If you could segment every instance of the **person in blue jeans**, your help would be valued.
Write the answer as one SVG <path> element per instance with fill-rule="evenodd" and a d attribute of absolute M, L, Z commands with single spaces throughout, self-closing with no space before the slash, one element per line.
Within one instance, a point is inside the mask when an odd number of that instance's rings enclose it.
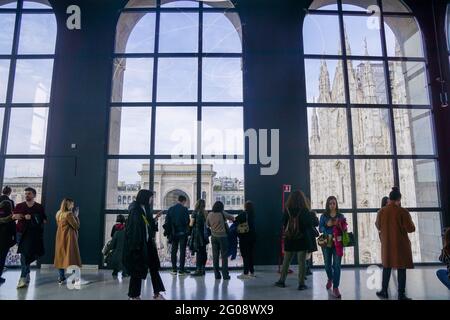
<path fill-rule="evenodd" d="M 447 268 L 447 270 L 443 269 L 439 270 L 437 270 L 436 274 L 439 280 L 450 290 L 450 228 L 448 228 L 445 233 L 444 238 L 444 247 L 440 256 L 439 259 L 442 263 L 446 264 Z"/>
<path fill-rule="evenodd" d="M 328 280 L 325 288 L 329 291 L 333 285 L 332 294 L 340 300 L 341 296 L 339 288 L 341 273 L 341 264 L 343 253 L 343 249 L 341 235 L 336 238 L 336 234 L 342 234 L 341 231 L 335 229 L 337 228 L 346 227 L 346 220 L 344 215 L 339 212 L 338 203 L 336 197 L 330 196 L 326 202 L 326 212 L 320 217 L 319 228 L 320 232 L 328 237 L 328 245 L 322 248 L 326 273 L 327 273 Z"/>

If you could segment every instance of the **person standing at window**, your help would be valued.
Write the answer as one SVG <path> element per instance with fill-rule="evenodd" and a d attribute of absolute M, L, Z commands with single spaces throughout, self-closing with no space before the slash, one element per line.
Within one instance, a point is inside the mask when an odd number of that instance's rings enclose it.
<path fill-rule="evenodd" d="M 446 264 L 447 270 L 443 269 L 439 270 L 436 271 L 436 274 L 439 280 L 450 290 L 450 228 L 448 228 L 445 233 L 444 236 L 444 246 L 440 255 L 439 259 L 442 263 Z"/>
<path fill-rule="evenodd" d="M 24 219 L 19 220 L 16 226 L 17 234 L 18 250 L 17 252 L 21 254 L 21 275 L 17 287 L 18 289 L 27 287 L 30 280 L 30 265 L 40 257 L 44 255 L 44 244 L 43 239 L 44 225 L 47 221 L 47 217 L 44 211 L 44 207 L 35 201 L 36 195 L 36 190 L 30 187 L 25 189 L 25 202 L 20 203 L 15 207 L 14 212 L 16 214 L 24 215 Z"/>
<path fill-rule="evenodd" d="M 178 273 L 181 277 L 191 272 L 185 269 L 185 263 L 187 242 L 188 238 L 190 217 L 189 216 L 188 210 L 185 205 L 187 201 L 186 196 L 180 195 L 176 204 L 169 208 L 166 218 L 166 222 L 172 231 L 172 245 L 171 252 L 172 274 L 175 275 Z M 179 271 L 177 268 L 177 259 L 178 247 L 180 251 L 180 258 Z"/>
<path fill-rule="evenodd" d="M 3 271 L 8 253 L 10 248 L 15 245 L 16 241 L 16 226 L 15 221 L 23 219 L 23 216 L 19 214 L 12 214 L 12 205 L 10 200 L 4 200 L 0 202 L 0 284 L 4 283 L 6 279 L 2 278 Z"/>
<path fill-rule="evenodd" d="M 345 216 L 339 212 L 338 203 L 336 197 L 330 195 L 326 202 L 325 213 L 320 217 L 319 228 L 320 232 L 328 237 L 328 242 L 326 246 L 322 247 L 325 267 L 328 279 L 325 289 L 330 290 L 333 285 L 332 294 L 338 299 L 342 298 L 339 290 L 341 271 L 341 263 L 344 252 L 344 249 L 342 239 L 343 232 L 347 232 L 347 224 Z"/>
<path fill-rule="evenodd" d="M 11 202 L 11 207 L 13 211 L 15 207 L 15 204 L 13 200 L 11 200 L 10 195 L 11 197 L 12 190 L 9 186 L 5 186 L 2 191 L 2 195 L 0 197 L 0 203 L 5 200 L 7 200 Z"/>
<path fill-rule="evenodd" d="M 407 210 L 401 207 L 401 198 L 402 196 L 398 187 L 393 187 L 389 195 L 389 204 L 378 212 L 376 222 L 376 226 L 380 233 L 382 262 L 383 268 L 382 287 L 381 291 L 377 292 L 377 296 L 384 299 L 388 299 L 388 288 L 392 268 L 397 269 L 398 287 L 398 300 L 411 300 L 405 295 L 406 281 L 406 269 L 414 268 L 412 254 L 411 243 L 407 234 L 415 231 L 415 227 L 410 214 Z"/>
<path fill-rule="evenodd" d="M 123 254 L 123 250 L 125 239 L 125 225 L 126 219 L 122 214 L 118 214 L 116 218 L 116 223 L 113 227 L 111 231 L 111 238 L 112 238 L 110 246 L 111 253 L 108 262 L 108 267 L 113 269 L 112 276 L 117 277 L 119 271 L 122 271 L 122 278 L 127 277 L 127 273 L 123 266 L 122 260 Z"/>
<path fill-rule="evenodd" d="M 206 221 L 208 214 L 205 209 L 206 205 L 205 200 L 201 199 L 196 202 L 195 209 L 191 217 L 190 226 L 192 228 L 192 232 L 191 236 L 189 240 L 190 242 L 189 247 L 191 248 L 192 252 L 196 253 L 196 270 L 191 276 L 205 276 L 205 268 L 207 260 L 207 244 L 209 243 L 209 239 L 206 226 Z"/>
<path fill-rule="evenodd" d="M 142 280 L 146 278 L 149 269 L 154 293 L 153 299 L 157 300 L 164 300 L 161 292 L 165 292 L 165 287 L 159 274 L 160 262 L 155 241 L 155 237 L 158 227 L 156 221 L 162 213 L 160 211 L 154 219 L 151 207 L 153 200 L 153 191 L 142 189 L 138 193 L 135 201 L 132 202 L 129 207 L 129 214 L 127 222 L 125 226 L 125 238 L 123 260 L 124 266 L 130 276 L 129 290 L 128 295 L 130 300 L 140 300 Z"/>
<path fill-rule="evenodd" d="M 284 249 L 285 253 L 282 266 L 280 279 L 274 284 L 279 287 L 285 287 L 285 282 L 289 269 L 290 263 L 295 254 L 297 255 L 298 263 L 298 283 L 299 281 L 298 290 L 304 290 L 308 288 L 305 284 L 305 279 L 306 255 L 313 247 L 311 234 L 312 226 L 312 221 L 310 211 L 309 202 L 302 191 L 297 190 L 290 194 L 286 203 L 283 216 L 284 238 Z"/>
<path fill-rule="evenodd" d="M 55 251 L 54 266 L 58 269 L 59 273 L 58 283 L 61 284 L 66 280 L 65 271 L 69 266 L 77 266 L 81 268 L 81 260 L 78 242 L 78 232 L 80 225 L 78 214 L 78 210 L 74 208 L 74 200 L 65 197 L 62 202 L 59 210 L 56 215 L 57 228 L 55 246 Z"/>
<path fill-rule="evenodd" d="M 253 203 L 251 201 L 247 201 L 244 205 L 244 212 L 238 215 L 235 220 L 238 224 L 237 229 L 237 233 L 239 241 L 239 246 L 243 260 L 244 268 L 244 273 L 238 276 L 239 279 L 247 279 L 255 277 L 254 264 L 254 251 L 256 239 L 254 209 Z"/>
<path fill-rule="evenodd" d="M 229 280 L 230 278 L 228 270 L 228 251 L 229 247 L 228 240 L 228 225 L 226 219 L 234 221 L 234 216 L 224 212 L 224 204 L 220 201 L 218 201 L 213 204 L 212 212 L 209 213 L 206 221 L 207 227 L 211 229 L 211 240 L 213 256 L 213 264 L 215 276 L 215 279 L 218 280 L 222 278 L 222 276 L 224 280 Z M 219 255 L 222 260 L 222 274 L 220 273 L 219 264 Z"/>

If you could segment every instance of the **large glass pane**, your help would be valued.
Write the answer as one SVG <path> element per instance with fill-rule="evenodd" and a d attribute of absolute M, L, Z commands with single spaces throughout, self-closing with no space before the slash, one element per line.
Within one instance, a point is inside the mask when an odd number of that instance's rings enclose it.
<path fill-rule="evenodd" d="M 391 82 L 392 98 L 393 103 L 401 105 L 407 104 L 414 105 L 428 105 L 430 102 L 429 97 L 428 84 L 426 72 L 426 65 L 422 62 L 414 62 L 408 61 L 398 62 L 390 61 L 389 65 Z"/>
<path fill-rule="evenodd" d="M 329 60 L 309 59 L 305 59 L 306 84 L 307 98 L 307 103 L 345 103 L 345 91 L 342 62 L 341 60 Z"/>
<path fill-rule="evenodd" d="M 205 8 L 234 8 L 234 7 L 233 3 L 229 0 L 221 0 L 223 1 L 217 0 L 204 0 L 202 1 L 204 9 Z"/>
<path fill-rule="evenodd" d="M 152 102 L 153 80 L 153 58 L 116 58 L 114 61 L 113 88 L 112 97 L 112 102 Z"/>
<path fill-rule="evenodd" d="M 23 4 L 23 8 L 28 9 L 51 9 L 51 7 L 50 3 L 46 0 L 25 0 Z"/>
<path fill-rule="evenodd" d="M 161 3 L 161 7 L 166 8 L 183 8 L 198 7 L 200 2 L 192 0 L 191 1 L 187 0 L 162 0 Z"/>
<path fill-rule="evenodd" d="M 352 125 L 354 149 L 354 153 L 357 155 L 376 155 L 391 154 L 391 143 L 390 124 L 389 109 L 362 108 L 358 108 L 356 109 L 352 109 Z"/>
<path fill-rule="evenodd" d="M 438 259 L 441 253 L 442 245 L 442 226 L 440 214 L 439 212 L 411 212 L 411 216 L 416 227 L 416 231 L 409 235 L 411 242 L 413 254 L 413 260 L 415 263 L 438 262 Z"/>
<path fill-rule="evenodd" d="M 238 53 L 242 52 L 241 39 L 239 35 L 241 34 L 240 20 L 238 14 L 234 13 L 204 13 L 203 18 L 203 51 L 209 53 Z"/>
<path fill-rule="evenodd" d="M 155 154 L 176 155 L 190 155 L 197 154 L 197 107 L 158 107 L 156 113 L 155 149 Z"/>
<path fill-rule="evenodd" d="M 8 80 L 9 75 L 10 61 L 8 60 L 0 60 L 0 103 L 5 103 L 6 101 L 7 90 Z"/>
<path fill-rule="evenodd" d="M 47 128 L 48 114 L 48 108 L 12 108 L 10 121 L 7 148 L 7 154 L 45 154 Z"/>
<path fill-rule="evenodd" d="M 202 155 L 244 155 L 244 135 L 243 112 L 243 107 L 209 107 L 202 110 Z"/>
<path fill-rule="evenodd" d="M 243 98 L 242 61 L 240 58 L 205 58 L 203 61 L 203 77 L 202 100 L 205 102 L 242 102 Z"/>
<path fill-rule="evenodd" d="M 358 234 L 359 254 L 360 264 L 381 264 L 381 245 L 380 238 L 378 230 L 375 226 L 377 216 L 376 212 L 372 213 L 358 213 Z"/>
<path fill-rule="evenodd" d="M 356 104 L 387 104 L 387 97 L 385 77 L 384 66 L 383 62 L 378 61 L 348 60 L 348 74 L 350 94 L 350 102 Z"/>
<path fill-rule="evenodd" d="M 377 0 L 342 0 L 342 9 L 345 11 L 355 11 L 372 12 L 374 6 L 377 6 Z"/>
<path fill-rule="evenodd" d="M 354 247 L 346 247 L 348 248 L 344 248 L 344 255 L 342 259 L 342 264 L 345 265 L 349 264 L 353 264 L 355 263 L 354 258 Z M 314 265 L 324 265 L 323 253 L 320 247 L 319 246 L 319 250 L 313 253 L 313 259 Z M 353 232 L 354 228 L 353 227 L 353 219 L 351 214 L 349 213 L 345 213 L 344 215 L 346 219 L 348 226 L 348 232 Z M 316 216 L 320 219 L 321 215 L 320 213 Z"/>
<path fill-rule="evenodd" d="M 434 138 L 432 127 L 432 119 L 431 110 L 425 109 L 394 109 L 394 120 L 396 132 L 397 148 L 397 153 L 401 155 L 435 155 Z"/>
<path fill-rule="evenodd" d="M 0 33 L 0 54 L 11 54 L 12 52 L 12 44 L 14 35 L 15 15 L 16 14 L 0 14 L 0 30 L 2 30 Z"/>
<path fill-rule="evenodd" d="M 7 185 L 11 187 L 12 191 L 11 198 L 16 204 L 25 201 L 24 189 L 27 187 L 31 187 L 37 190 L 37 194 L 36 201 L 41 203 L 44 160 L 42 159 L 5 159 L 5 167 L 3 185 Z"/>
<path fill-rule="evenodd" d="M 15 0 L 0 0 L 0 8 L 4 9 L 8 9 L 12 8 L 13 9 L 17 7 L 17 1 Z"/>
<path fill-rule="evenodd" d="M 310 160 L 311 197 L 311 205 L 313 209 L 325 209 L 326 199 L 330 196 L 336 196 L 340 208 L 352 208 L 352 202 L 351 183 L 350 174 L 350 164 L 349 160 L 336 159 L 334 160 Z"/>
<path fill-rule="evenodd" d="M 109 147 L 109 154 L 134 154 L 145 155 L 150 153 L 151 119 L 151 108 L 141 107 L 127 107 L 123 108 L 119 107 L 112 107 L 110 113 L 110 124 Z"/>
<path fill-rule="evenodd" d="M 49 59 L 22 59 L 17 60 L 14 89 L 13 94 L 13 103 L 48 103 L 50 100 L 53 66 L 53 60 Z"/>
<path fill-rule="evenodd" d="M 338 15 L 318 15 L 308 14 L 305 18 L 303 28 L 303 32 L 304 54 L 327 54 L 334 55 L 341 54 L 340 29 Z"/>
<path fill-rule="evenodd" d="M 158 85 L 157 102 L 192 102 L 197 101 L 197 88 L 198 60 L 194 58 L 160 58 L 158 64 Z"/>
<path fill-rule="evenodd" d="M 237 198 L 241 199 L 245 199 L 244 186 L 244 159 L 204 159 L 202 162 L 202 191 L 205 199 L 207 209 L 211 209 L 215 201 L 223 201 L 226 210 L 243 210 L 243 203 L 237 204 Z"/>
<path fill-rule="evenodd" d="M 116 36 L 116 53 L 154 53 L 155 35 L 155 13 L 125 12 L 121 14 L 117 27 Z"/>
<path fill-rule="evenodd" d="M 381 202 L 381 198 L 388 195 L 394 183 L 393 175 L 392 160 L 388 159 L 357 159 L 355 162 L 356 195 L 357 205 L 358 208 L 378 208 Z"/>
<path fill-rule="evenodd" d="M 438 180 L 437 165 L 435 160 L 424 160 L 402 159 L 398 161 L 400 181 L 400 189 L 402 193 L 402 206 L 411 208 L 424 207 L 432 208 L 433 207 L 440 207 Z"/>
<path fill-rule="evenodd" d="M 118 159 L 108 160 L 107 183 L 106 202 L 106 209 L 119 209 L 126 210 L 140 189 L 149 189 L 149 171 L 150 161 L 143 159 L 138 160 Z"/>
<path fill-rule="evenodd" d="M 375 15 L 371 17 L 363 16 L 344 16 L 344 21 L 345 31 L 347 36 L 346 41 L 346 47 L 347 55 L 370 56 L 382 56 L 381 38 L 379 25 L 374 25 L 373 21 L 377 22 Z"/>
<path fill-rule="evenodd" d="M 129 0 L 125 7 L 126 8 L 152 8 L 156 7 L 156 0 Z"/>
<path fill-rule="evenodd" d="M 347 112 L 345 108 L 308 108 L 308 121 L 309 143 L 309 153 L 312 155 L 331 155 L 348 154 L 349 150 L 348 145 Z"/>
<path fill-rule="evenodd" d="M 385 12 L 400 12 L 407 13 L 411 11 L 404 5 L 402 1 L 382 0 L 383 10 Z"/>
<path fill-rule="evenodd" d="M 165 12 L 161 13 L 160 30 L 160 36 L 159 51 L 163 53 L 171 53 L 194 52 L 198 52 L 198 36 L 199 32 L 198 27 L 198 13 Z"/>
<path fill-rule="evenodd" d="M 194 209 L 197 198 L 197 164 L 196 160 L 186 159 L 166 159 L 162 160 L 155 160 L 154 175 L 154 182 L 153 189 L 155 193 L 154 198 L 154 208 L 160 210 L 158 209 L 166 210 L 173 205 L 176 204 L 179 195 L 184 195 L 187 199 L 186 208 Z"/>
<path fill-rule="evenodd" d="M 55 16 L 52 14 L 22 14 L 18 53 L 21 54 L 54 54 L 55 52 L 56 35 L 57 29 Z"/>
<path fill-rule="evenodd" d="M 5 110 L 4 108 L 0 108 L 0 142 L 2 138 L 3 130 L 4 116 Z"/>
<path fill-rule="evenodd" d="M 387 50 L 388 56 L 395 57 L 424 57 L 422 38 L 421 32 L 414 17 L 385 16 L 384 18 Z"/>
<path fill-rule="evenodd" d="M 336 0 L 315 0 L 313 2 L 309 8 L 311 10 L 338 10 L 338 8 Z"/>

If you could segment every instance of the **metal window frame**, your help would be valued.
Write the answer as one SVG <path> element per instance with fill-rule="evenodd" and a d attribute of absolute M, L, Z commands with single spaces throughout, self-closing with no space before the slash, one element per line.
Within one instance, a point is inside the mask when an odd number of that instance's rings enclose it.
<path fill-rule="evenodd" d="M 352 214 L 353 223 L 353 231 L 356 239 L 359 239 L 358 232 L 358 216 L 365 213 L 377 212 L 380 208 L 358 208 L 356 194 L 355 160 L 388 159 L 392 161 L 394 185 L 400 185 L 400 180 L 398 160 L 417 160 L 434 161 L 436 165 L 436 172 L 438 189 L 440 188 L 439 173 L 437 166 L 439 159 L 438 150 L 434 147 L 435 155 L 399 155 L 397 151 L 397 144 L 394 117 L 394 109 L 424 109 L 433 110 L 431 92 L 428 93 L 430 103 L 426 105 L 402 105 L 394 104 L 392 100 L 391 83 L 389 62 L 419 62 L 424 64 L 426 72 L 425 76 L 429 84 L 429 78 L 425 48 L 423 48 L 424 57 L 388 57 L 384 17 L 398 17 L 403 18 L 408 17 L 415 20 L 414 14 L 410 12 L 384 12 L 382 0 L 376 0 L 380 10 L 380 33 L 382 56 L 371 56 L 347 55 L 345 41 L 344 16 L 357 16 L 370 17 L 371 13 L 360 11 L 343 11 L 342 0 L 337 0 L 337 10 L 308 10 L 307 15 L 330 15 L 337 16 L 339 21 L 340 40 L 342 55 L 308 54 L 303 55 L 304 60 L 311 59 L 337 60 L 342 61 L 344 82 L 345 103 L 333 103 L 329 104 L 313 103 L 306 102 L 307 108 L 333 108 L 337 107 L 346 109 L 349 150 L 347 155 L 315 155 L 309 154 L 308 160 L 335 160 L 342 159 L 349 160 L 351 185 L 352 208 L 343 208 L 340 212 Z M 372 108 L 389 110 L 389 127 L 391 138 L 391 155 L 356 155 L 354 151 L 352 115 L 351 111 L 356 108 Z M 353 60 L 366 61 L 378 61 L 383 63 L 387 100 L 386 104 L 355 104 L 350 102 L 350 89 L 348 75 L 348 62 Z M 429 208 L 406 208 L 412 212 L 436 212 L 440 214 L 442 228 L 442 218 L 443 206 Z M 357 267 L 368 266 L 360 262 L 359 249 L 359 241 L 356 241 L 354 249 L 354 264 L 348 265 Z M 434 140 L 437 135 L 432 125 L 432 133 Z M 325 210 L 314 210 L 322 214 Z M 423 33 L 421 39 L 423 44 Z M 431 111 L 431 121 L 433 116 Z"/>
<path fill-rule="evenodd" d="M 154 52 L 144 53 L 113 53 L 112 61 L 118 58 L 153 58 L 152 101 L 142 102 L 110 102 L 110 109 L 114 107 L 151 107 L 152 113 L 150 139 L 150 149 L 148 154 L 135 155 L 109 154 L 109 138 L 106 150 L 106 169 L 109 160 L 136 160 L 141 159 L 150 161 L 149 186 L 154 186 L 154 169 L 156 160 L 168 160 L 172 159 L 172 155 L 162 154 L 155 154 L 156 120 L 156 114 L 157 108 L 172 107 L 197 107 L 197 121 L 202 121 L 202 108 L 219 107 L 244 107 L 243 101 L 231 102 L 205 102 L 202 100 L 203 80 L 202 70 L 203 66 L 203 59 L 210 58 L 228 58 L 243 59 L 242 49 L 240 53 L 209 53 L 203 51 L 203 21 L 204 13 L 232 13 L 239 14 L 235 8 L 206 8 L 201 1 L 198 7 L 192 8 L 161 8 L 161 0 L 156 0 L 156 7 L 148 8 L 125 8 L 121 10 L 121 14 L 133 12 L 150 13 L 155 13 L 155 25 Z M 197 101 L 185 102 L 181 101 L 171 102 L 157 102 L 158 63 L 159 58 L 195 58 L 198 60 L 197 83 Z M 198 13 L 198 48 L 197 52 L 187 53 L 159 53 L 161 13 L 167 12 L 178 13 Z M 188 159 L 196 160 L 197 171 L 196 184 L 196 200 L 201 198 L 202 159 L 245 159 L 245 155 L 235 154 L 220 154 L 213 157 L 202 154 L 201 137 L 201 128 L 197 129 L 197 154 L 182 155 Z M 105 199 L 104 212 L 107 213 L 112 211 L 108 208 Z M 105 189 L 104 196 L 106 200 L 108 190 L 105 182 Z M 110 120 L 108 115 L 108 138 L 110 127 Z M 106 175 L 106 181 L 108 178 L 108 169 Z M 114 87 L 111 84 L 111 93 Z M 114 212 L 123 210 L 113 210 Z"/>

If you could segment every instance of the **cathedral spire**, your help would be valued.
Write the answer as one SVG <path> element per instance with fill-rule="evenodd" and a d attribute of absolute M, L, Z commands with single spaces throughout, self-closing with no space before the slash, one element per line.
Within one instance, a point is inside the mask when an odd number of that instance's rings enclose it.
<path fill-rule="evenodd" d="M 330 84 L 330 78 L 326 61 L 325 60 L 321 60 L 320 72 L 319 81 L 319 97 L 317 103 L 328 103 L 331 101 L 330 92 L 331 91 Z"/>
<path fill-rule="evenodd" d="M 316 108 L 313 108 L 312 110 L 311 129 L 310 148 L 315 151 L 318 152 L 320 147 L 320 141 L 319 122 Z"/>

